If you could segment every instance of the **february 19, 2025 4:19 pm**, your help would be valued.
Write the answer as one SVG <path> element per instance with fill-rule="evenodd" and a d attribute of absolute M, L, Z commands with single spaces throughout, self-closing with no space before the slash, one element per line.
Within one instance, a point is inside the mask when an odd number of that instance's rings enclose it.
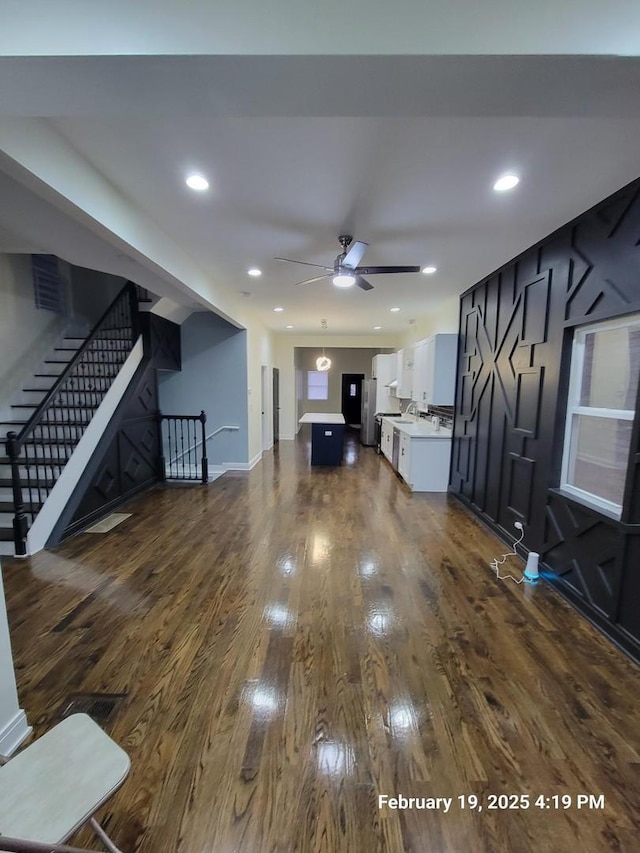
<path fill-rule="evenodd" d="M 391 796 L 384 794 L 378 794 L 378 807 L 394 810 L 428 810 L 441 811 L 446 814 L 455 809 L 472 811 L 495 810 L 505 811 L 535 808 L 543 810 L 566 810 L 571 809 L 596 811 L 605 809 L 605 794 L 556 794 L 552 795 L 521 793 L 519 794 L 463 794 L 456 797 L 406 797 L 402 794 Z"/>
<path fill-rule="evenodd" d="M 460 808 L 481 811 L 483 807 L 489 810 L 513 810 L 534 808 L 554 810 L 565 810 L 573 808 L 580 810 L 605 810 L 605 796 L 601 794 L 577 794 L 531 795 L 527 793 L 521 794 L 489 794 L 481 797 L 474 794 L 460 795 L 457 798 Z"/>

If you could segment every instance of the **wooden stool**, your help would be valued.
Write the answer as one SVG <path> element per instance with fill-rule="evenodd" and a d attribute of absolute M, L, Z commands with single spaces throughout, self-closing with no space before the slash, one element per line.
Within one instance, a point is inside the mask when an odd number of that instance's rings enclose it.
<path fill-rule="evenodd" d="M 88 821 L 110 853 L 121 853 L 92 816 L 122 785 L 130 770 L 130 760 L 127 754 L 85 714 L 75 714 L 65 719 L 0 768 L 0 850 L 52 850 L 51 846 L 38 848 L 37 843 L 48 845 L 62 844 Z M 3 847 L 3 839 L 25 840 L 25 846 Z"/>

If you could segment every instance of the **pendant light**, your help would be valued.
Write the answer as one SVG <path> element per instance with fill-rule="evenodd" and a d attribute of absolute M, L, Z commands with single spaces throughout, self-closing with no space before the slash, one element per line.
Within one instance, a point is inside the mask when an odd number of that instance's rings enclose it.
<path fill-rule="evenodd" d="M 325 372 L 329 370 L 331 366 L 331 359 L 325 355 L 325 351 L 323 346 L 322 352 L 322 356 L 319 356 L 316 360 L 316 364 L 317 370 L 321 372 Z"/>

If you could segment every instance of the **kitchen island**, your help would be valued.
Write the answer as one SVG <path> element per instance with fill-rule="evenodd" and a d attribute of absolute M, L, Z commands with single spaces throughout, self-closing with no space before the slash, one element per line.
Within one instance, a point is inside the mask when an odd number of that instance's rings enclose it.
<path fill-rule="evenodd" d="M 344 416 L 340 413 L 307 413 L 299 419 L 299 424 L 310 424 L 312 432 L 311 451 L 311 466 L 338 466 L 342 464 L 345 421 Z"/>

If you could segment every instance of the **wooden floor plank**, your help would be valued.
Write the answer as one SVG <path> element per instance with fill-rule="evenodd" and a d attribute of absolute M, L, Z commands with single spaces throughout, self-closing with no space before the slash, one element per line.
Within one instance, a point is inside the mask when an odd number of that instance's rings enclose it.
<path fill-rule="evenodd" d="M 640 670 L 552 590 L 498 582 L 487 565 L 505 547 L 451 497 L 411 494 L 381 458 L 349 437 L 347 462 L 338 469 L 309 468 L 307 440 L 282 443 L 249 473 L 228 474 L 206 487 L 161 487 L 128 503 L 129 520 L 104 536 L 81 534 L 58 548 L 24 561 L 2 561 L 20 700 L 39 735 L 52 725 L 63 700 L 73 691 L 127 693 L 108 731 L 132 755 L 132 774 L 102 815 L 121 848 L 139 853 L 197 853 L 227 850 L 239 853 L 394 853 L 473 850 L 481 853 L 563 853 L 576 847 L 595 853 L 636 850 L 640 829 Z M 450 800 L 450 809 L 379 809 L 379 795 Z M 492 796 L 530 794 L 530 808 L 489 808 Z M 605 795 L 605 808 L 576 808 L 578 794 Z M 460 796 L 479 796 L 483 810 L 462 808 Z M 552 797 L 571 795 L 571 808 L 557 807 Z M 533 803 L 542 794 L 544 809 Z"/>

